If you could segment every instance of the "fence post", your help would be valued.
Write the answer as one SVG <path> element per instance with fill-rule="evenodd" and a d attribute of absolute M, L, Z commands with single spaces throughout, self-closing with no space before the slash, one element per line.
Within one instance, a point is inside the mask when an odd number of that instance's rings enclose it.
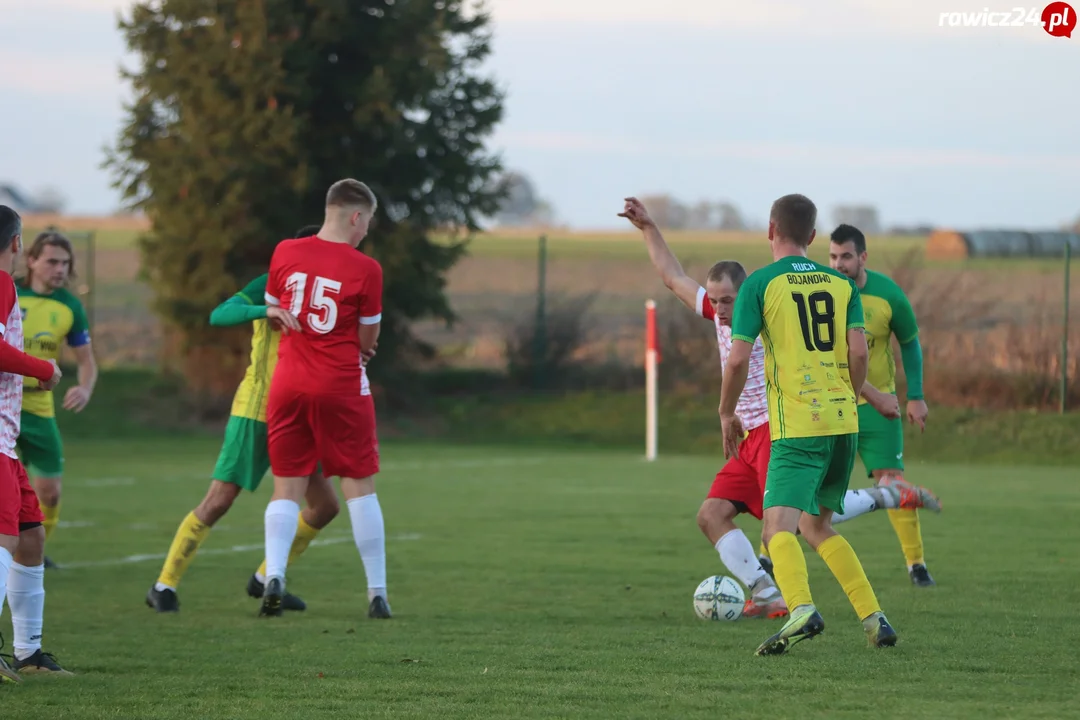
<path fill-rule="evenodd" d="M 658 348 L 657 341 L 656 304 L 654 300 L 650 299 L 645 302 L 646 314 L 646 342 L 645 365 L 646 387 L 646 461 L 654 461 L 657 456 L 658 434 L 657 389 L 658 384 L 657 379 Z"/>
<path fill-rule="evenodd" d="M 546 241 L 546 235 L 541 235 L 538 240 L 538 281 L 536 311 L 536 329 L 534 337 L 534 387 L 541 388 L 545 386 L 547 337 L 546 328 L 546 264 L 547 260 Z"/>
<path fill-rule="evenodd" d="M 1069 330 L 1070 288 L 1071 241 L 1065 243 L 1064 282 L 1063 323 L 1063 330 L 1061 356 L 1060 414 L 1065 414 L 1067 410 L 1068 382 L 1068 352 Z"/>
<path fill-rule="evenodd" d="M 96 231 L 88 231 L 87 264 L 86 270 L 87 278 L 87 285 L 89 289 L 86 305 L 87 319 L 91 332 L 95 332 L 96 280 L 95 254 L 96 236 Z"/>

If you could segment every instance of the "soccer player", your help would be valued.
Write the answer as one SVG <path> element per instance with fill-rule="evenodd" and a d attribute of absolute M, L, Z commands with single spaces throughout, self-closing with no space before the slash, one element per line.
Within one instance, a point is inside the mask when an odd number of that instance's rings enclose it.
<path fill-rule="evenodd" d="M 223 328 L 252 322 L 253 331 L 249 366 L 235 394 L 225 436 L 208 491 L 201 503 L 185 517 L 177 531 L 157 581 L 148 592 L 145 603 L 158 612 L 178 612 L 177 587 L 211 529 L 230 509 L 242 490 L 256 491 L 269 468 L 266 419 L 269 384 L 277 360 L 281 331 L 278 326 L 298 328 L 296 320 L 281 308 L 267 306 L 264 299 L 268 275 L 263 274 L 213 310 L 210 319 L 211 325 Z M 316 474 L 305 493 L 308 507 L 298 514 L 298 530 L 287 560 L 291 562 L 303 552 L 317 535 L 339 512 L 337 497 L 331 484 L 320 474 Z M 248 581 L 248 596 L 261 599 L 264 589 L 265 560 Z M 302 611 L 307 606 L 299 597 L 288 594 L 282 600 L 283 609 Z M 299 230 L 295 237 L 306 237 L 318 227 L 309 226 Z"/>
<path fill-rule="evenodd" d="M 907 419 L 924 431 L 928 410 L 923 394 L 923 368 L 918 326 L 910 303 L 901 288 L 888 276 L 867 269 L 866 239 L 863 233 L 851 225 L 841 224 L 831 233 L 830 266 L 854 281 L 863 303 L 869 356 L 868 383 L 863 389 L 858 408 L 859 424 L 858 452 L 869 474 L 879 487 L 894 486 L 907 493 L 911 486 L 904 479 L 902 419 L 880 412 L 881 407 L 898 407 L 896 392 L 896 366 L 891 340 L 894 334 L 898 340 L 907 383 Z M 930 587 L 936 585 L 926 566 L 919 516 L 916 509 L 903 507 L 888 511 L 889 519 L 899 539 L 912 583 L 919 587 Z M 940 502 L 934 497 L 925 507 L 940 512 Z"/>
<path fill-rule="evenodd" d="M 327 192 L 325 220 L 317 235 L 281 242 L 273 254 L 266 293 L 267 304 L 285 309 L 299 322 L 300 330 L 284 334 L 268 400 L 269 455 L 276 489 L 265 513 L 266 583 L 260 615 L 281 616 L 288 552 L 297 531 L 298 503 L 307 490 L 308 478 L 320 463 L 325 476 L 339 476 L 351 519 L 354 538 L 368 578 L 368 617 L 391 618 L 386 588 L 384 520 L 373 482 L 379 466 L 373 399 L 361 355 L 375 347 L 381 324 L 383 275 L 379 263 L 356 249 L 365 236 L 377 206 L 373 192 L 364 184 L 350 178 L 336 182 Z"/>
<path fill-rule="evenodd" d="M 63 401 L 64 410 L 80 412 L 87 406 L 97 381 L 98 371 L 91 346 L 89 327 L 84 308 L 79 299 L 66 288 L 69 278 L 75 276 L 75 260 L 72 246 L 68 238 L 57 232 L 50 231 L 39 234 L 26 253 L 27 276 L 17 285 L 25 338 L 25 350 L 33 356 L 49 361 L 58 361 L 64 341 L 73 350 L 76 359 L 78 384 L 68 389 Z M 36 379 L 27 378 L 24 382 L 21 428 L 17 446 L 26 465 L 34 476 L 33 483 L 43 512 L 46 541 L 52 536 L 59 520 L 64 459 L 62 443 L 57 423 L 53 393 L 42 389 Z M 55 567 L 46 556 L 45 567 Z"/>
<path fill-rule="evenodd" d="M 764 558 L 756 558 L 748 537 L 733 522 L 739 513 L 748 513 L 760 520 L 770 447 L 763 343 L 758 338 L 751 351 L 749 376 L 735 410 L 748 434 L 740 448 L 739 457 L 731 458 L 717 474 L 697 516 L 698 526 L 718 553 L 722 562 L 751 592 L 744 608 L 743 617 L 786 617 L 788 610 L 768 572 Z M 722 368 L 726 365 L 731 348 L 731 314 L 737 294 L 746 277 L 744 267 L 736 261 L 719 261 L 709 271 L 704 288 L 685 272 L 642 203 L 637 198 L 627 198 L 622 214 L 642 231 L 651 260 L 665 284 L 681 302 L 698 315 L 714 323 Z M 885 507 L 897 507 L 901 498 L 897 488 L 876 488 L 849 490 L 845 498 L 848 519 Z M 918 502 L 918 493 L 912 493 L 910 502 Z"/>
<path fill-rule="evenodd" d="M 806 258 L 807 249 L 815 237 L 816 207 L 807 197 L 795 194 L 779 198 L 771 208 L 768 234 L 774 262 L 750 274 L 739 293 L 733 310 L 732 343 L 721 393 L 720 411 L 726 457 L 739 457 L 743 426 L 736 412 L 738 400 L 746 384 L 753 345 L 760 334 L 763 342 L 771 447 L 763 505 L 763 539 L 772 557 L 776 581 L 791 612 L 787 624 L 757 648 L 757 655 L 784 654 L 793 643 L 821 634 L 825 624 L 814 604 L 809 587 L 806 560 L 795 534 L 799 530 L 810 546 L 816 550 L 845 591 L 863 625 L 871 647 L 895 646 L 897 637 L 883 613 L 858 558 L 848 542 L 831 527 L 831 514 L 844 511 L 844 500 L 855 459 L 858 430 L 857 399 L 865 382 L 868 352 L 863 331 L 863 311 L 855 283 L 839 273 Z"/>
<path fill-rule="evenodd" d="M 10 604 L 14 635 L 14 668 L 0 656 L 0 682 L 20 682 L 20 673 L 72 674 L 60 667 L 53 655 L 42 652 L 44 598 L 44 554 L 45 534 L 40 504 L 15 449 L 19 433 L 24 377 L 33 377 L 45 391 L 50 390 L 60 381 L 61 373 L 55 362 L 33 357 L 23 351 L 22 314 L 18 304 L 17 291 L 11 275 L 15 259 L 21 250 L 21 217 L 9 207 L 0 206 L 0 300 L 0 457 L 0 615 L 5 597 Z"/>

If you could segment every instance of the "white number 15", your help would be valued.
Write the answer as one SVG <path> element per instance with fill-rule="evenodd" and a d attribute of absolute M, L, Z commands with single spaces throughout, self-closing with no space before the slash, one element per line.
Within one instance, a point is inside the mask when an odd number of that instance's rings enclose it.
<path fill-rule="evenodd" d="M 340 293 L 342 286 L 340 282 L 319 276 L 315 276 L 308 308 L 307 322 L 310 328 L 320 334 L 326 334 L 332 331 L 336 325 L 338 314 L 338 306 L 334 299 L 327 296 Z M 292 290 L 290 313 L 299 318 L 303 310 L 308 278 L 306 273 L 296 272 L 289 276 L 286 283 L 286 288 Z"/>

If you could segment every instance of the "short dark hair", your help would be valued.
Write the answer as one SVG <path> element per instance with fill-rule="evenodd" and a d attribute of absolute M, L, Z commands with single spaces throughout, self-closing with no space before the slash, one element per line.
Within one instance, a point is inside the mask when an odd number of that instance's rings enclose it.
<path fill-rule="evenodd" d="M 306 225 L 295 232 L 294 239 L 306 238 L 317 234 L 322 227 L 318 225 Z"/>
<path fill-rule="evenodd" d="M 360 207 L 373 213 L 377 205 L 377 201 L 373 191 L 366 184 L 350 178 L 337 181 L 328 190 L 326 201 L 326 207 L 341 207 L 345 208 Z"/>
<path fill-rule="evenodd" d="M 817 209 L 814 203 L 806 196 L 799 194 L 788 194 L 774 201 L 770 214 L 770 220 L 775 223 L 777 236 L 795 243 L 801 247 L 809 247 L 815 228 L 817 216 Z"/>
<path fill-rule="evenodd" d="M 718 262 L 711 267 L 707 276 L 707 282 L 719 282 L 726 278 L 731 281 L 736 290 L 740 288 L 747 276 L 746 270 L 739 262 L 731 260 L 724 260 Z"/>
<path fill-rule="evenodd" d="M 853 243 L 855 249 L 858 254 L 866 253 L 866 238 L 862 231 L 850 224 L 840 224 L 832 233 L 830 237 L 832 242 L 841 245 L 849 242 Z"/>
<path fill-rule="evenodd" d="M 6 251 L 12 244 L 16 237 L 20 236 L 22 232 L 22 222 L 21 218 L 17 212 L 8 206 L 0 205 L 0 252 Z"/>

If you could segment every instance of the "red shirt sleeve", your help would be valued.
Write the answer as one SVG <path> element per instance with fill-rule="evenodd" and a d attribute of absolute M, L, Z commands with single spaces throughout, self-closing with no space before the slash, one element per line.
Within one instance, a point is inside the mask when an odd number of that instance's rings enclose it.
<path fill-rule="evenodd" d="M 704 318 L 710 320 L 715 320 L 715 311 L 712 304 L 709 299 L 704 288 L 702 287 L 698 289 L 697 300 L 697 312 Z"/>
<path fill-rule="evenodd" d="M 280 244 L 273 253 L 268 274 L 264 300 L 268 306 L 277 307 L 281 306 L 281 299 L 284 288 L 281 279 L 280 264 L 281 248 Z"/>
<path fill-rule="evenodd" d="M 369 258 L 370 262 L 367 265 L 365 278 L 359 306 L 360 324 L 365 325 L 373 325 L 381 322 L 382 307 L 383 274 L 381 266 L 377 261 Z"/>
<path fill-rule="evenodd" d="M 6 280 L 0 280 L 0 336 L 6 335 L 7 330 L 6 323 L 12 312 L 17 302 L 17 294 L 13 279 L 9 275 Z"/>

